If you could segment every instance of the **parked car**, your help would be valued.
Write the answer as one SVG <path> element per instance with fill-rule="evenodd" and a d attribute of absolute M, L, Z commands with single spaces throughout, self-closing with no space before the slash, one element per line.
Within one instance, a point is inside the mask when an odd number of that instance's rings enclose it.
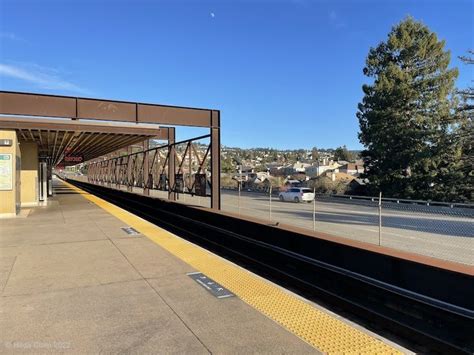
<path fill-rule="evenodd" d="M 296 203 L 305 201 L 309 203 L 313 200 L 314 200 L 315 196 L 313 192 L 310 189 L 306 188 L 296 187 L 294 187 L 279 193 L 279 200 L 282 201 L 289 201 L 296 202 Z"/>

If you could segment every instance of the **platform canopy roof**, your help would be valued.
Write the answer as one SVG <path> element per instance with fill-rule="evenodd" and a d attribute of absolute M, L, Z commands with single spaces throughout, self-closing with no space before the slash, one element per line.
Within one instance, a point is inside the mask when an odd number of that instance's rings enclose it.
<path fill-rule="evenodd" d="M 182 125 L 205 127 L 219 127 L 219 122 L 215 110 L 127 102 L 96 99 L 14 92 L 0 91 L 0 129 L 12 129 L 16 130 L 20 142 L 34 142 L 38 144 L 40 156 L 47 157 L 53 166 L 63 162 L 65 156 L 82 156 L 84 161 L 96 158 L 122 148 L 153 138 L 166 140 L 170 138 L 168 127 L 161 127 L 157 124 Z"/>
<path fill-rule="evenodd" d="M 84 161 L 90 160 L 128 146 L 151 138 L 162 139 L 167 139 L 166 132 L 159 128 L 145 128 L 128 125 L 106 125 L 93 122 L 81 122 L 58 119 L 44 119 L 13 116 L 0 116 L 0 129 L 16 129 L 20 143 L 25 142 L 34 142 L 38 144 L 40 156 L 50 159 L 52 165 L 55 166 L 63 161 L 65 155 L 82 157 Z"/>

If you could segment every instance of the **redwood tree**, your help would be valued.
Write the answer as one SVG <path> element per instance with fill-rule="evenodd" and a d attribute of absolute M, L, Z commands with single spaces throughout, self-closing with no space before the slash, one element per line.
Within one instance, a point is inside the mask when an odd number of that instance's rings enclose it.
<path fill-rule="evenodd" d="M 452 98 L 454 91 L 454 84 L 458 74 L 457 69 L 449 69 L 450 53 L 446 50 L 444 41 L 438 39 L 435 33 L 422 23 L 409 17 L 392 28 L 387 38 L 376 47 L 370 49 L 363 73 L 374 81 L 370 84 L 363 85 L 364 98 L 358 107 L 357 115 L 360 126 L 359 138 L 365 149 L 362 153 L 366 170 L 365 176 L 371 193 L 382 191 L 385 196 L 408 198 L 437 199 L 455 199 L 456 192 L 446 192 L 455 196 L 447 197 L 444 192 L 456 181 L 458 172 L 459 151 L 452 144 L 452 133 L 457 125 L 454 113 L 455 102 Z M 446 178 L 452 172 L 456 173 Z"/>

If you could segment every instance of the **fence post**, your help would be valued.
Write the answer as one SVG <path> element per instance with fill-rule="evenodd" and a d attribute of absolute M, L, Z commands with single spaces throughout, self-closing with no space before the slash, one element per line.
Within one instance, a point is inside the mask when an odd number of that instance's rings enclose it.
<path fill-rule="evenodd" d="M 381 244 L 382 224 L 382 192 L 380 192 L 379 195 L 378 209 L 379 215 L 379 236 L 378 241 L 379 247 Z"/>
<path fill-rule="evenodd" d="M 314 197 L 313 200 L 313 233 L 316 229 L 316 201 L 315 188 L 313 188 L 313 193 Z"/>
<path fill-rule="evenodd" d="M 238 213 L 240 217 L 241 211 L 241 206 L 240 202 L 241 194 L 241 180 L 239 175 L 238 186 Z"/>
<path fill-rule="evenodd" d="M 272 220 L 272 185 L 270 185 L 269 194 L 269 213 L 270 223 Z"/>

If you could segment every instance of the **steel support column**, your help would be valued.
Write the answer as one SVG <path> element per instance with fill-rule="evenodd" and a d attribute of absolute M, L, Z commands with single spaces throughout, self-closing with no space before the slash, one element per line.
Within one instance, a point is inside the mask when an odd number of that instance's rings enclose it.
<path fill-rule="evenodd" d="M 168 199 L 176 202 L 175 181 L 175 174 L 176 152 L 174 144 L 175 142 L 175 127 L 168 127 L 168 143 L 169 147 L 168 170 Z"/>
<path fill-rule="evenodd" d="M 116 189 L 120 189 L 120 187 L 122 176 L 122 168 L 123 160 L 124 160 L 121 156 L 121 151 L 119 151 L 116 165 L 115 170 L 115 187 Z"/>
<path fill-rule="evenodd" d="M 109 160 L 107 166 L 108 164 L 107 171 L 107 185 L 110 189 L 112 186 L 113 177 L 112 179 L 113 166 L 113 160 Z"/>
<path fill-rule="evenodd" d="M 221 210 L 220 180 L 220 111 L 211 111 L 211 127 L 210 131 L 211 137 L 211 208 L 217 210 Z"/>
<path fill-rule="evenodd" d="M 127 191 L 132 192 L 133 190 L 133 178 L 132 180 L 133 172 L 133 168 L 131 162 L 131 154 L 133 153 L 132 146 L 128 146 L 127 151 L 128 155 L 127 166 Z"/>
<path fill-rule="evenodd" d="M 144 153 L 143 160 L 142 174 L 143 182 L 143 193 L 144 195 L 148 195 L 150 194 L 149 183 L 149 151 L 148 153 L 149 145 L 149 141 L 148 139 L 143 142 L 143 149 Z"/>
<path fill-rule="evenodd" d="M 92 182 L 93 182 L 92 178 L 92 174 L 93 166 L 90 162 L 87 166 L 86 164 L 87 168 L 87 181 L 91 183 Z"/>
<path fill-rule="evenodd" d="M 47 169 L 47 184 L 48 188 L 47 192 L 48 196 L 52 196 L 53 194 L 53 185 L 52 174 L 53 168 L 51 164 L 51 162 L 48 158 Z"/>

